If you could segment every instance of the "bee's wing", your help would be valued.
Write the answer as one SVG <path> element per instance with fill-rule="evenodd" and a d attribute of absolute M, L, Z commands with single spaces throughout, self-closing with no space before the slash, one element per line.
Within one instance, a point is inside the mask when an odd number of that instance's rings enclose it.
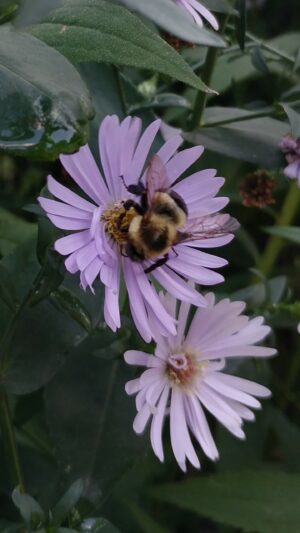
<path fill-rule="evenodd" d="M 148 204 L 150 205 L 152 201 L 154 194 L 157 190 L 167 190 L 169 187 L 168 182 L 168 178 L 165 166 L 159 156 L 154 155 L 149 164 L 146 174 L 146 182 L 147 196 Z"/>
<path fill-rule="evenodd" d="M 182 233 L 178 235 L 178 241 L 181 242 L 200 240 L 224 236 L 235 232 L 240 226 L 236 219 L 227 214 L 217 214 L 215 215 L 205 216 L 193 219 L 188 221 Z"/>

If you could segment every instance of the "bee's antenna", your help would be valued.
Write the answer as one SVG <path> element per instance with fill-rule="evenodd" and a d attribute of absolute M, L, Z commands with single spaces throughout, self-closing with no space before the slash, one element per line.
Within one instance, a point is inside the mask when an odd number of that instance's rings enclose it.
<path fill-rule="evenodd" d="M 120 175 L 120 179 L 122 180 L 123 184 L 126 189 L 127 191 L 128 189 L 128 187 L 125 182 L 124 175 Z"/>

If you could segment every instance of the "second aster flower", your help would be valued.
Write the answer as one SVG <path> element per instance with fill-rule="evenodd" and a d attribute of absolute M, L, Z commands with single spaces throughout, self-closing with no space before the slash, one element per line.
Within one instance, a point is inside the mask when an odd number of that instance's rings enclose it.
<path fill-rule="evenodd" d="M 253 345 L 263 339 L 270 333 L 270 328 L 263 324 L 263 317 L 249 318 L 241 313 L 246 305 L 242 302 L 232 302 L 226 298 L 215 304 L 215 296 L 211 293 L 206 296 L 208 307 L 197 310 L 189 327 L 187 327 L 190 306 L 182 303 L 177 316 L 176 300 L 168 295 L 162 296 L 162 300 L 171 314 L 178 319 L 177 335 L 163 338 L 157 330 L 155 334 L 156 348 L 154 355 L 134 350 L 127 351 L 124 356 L 127 363 L 147 368 L 140 376 L 126 384 L 126 393 L 137 394 L 136 399 L 137 414 L 133 424 L 136 433 L 142 433 L 151 418 L 150 438 L 153 450 L 157 457 L 163 462 L 164 456 L 162 437 L 164 421 L 169 418 L 171 445 L 176 459 L 182 470 L 186 471 L 187 459 L 196 469 L 201 466 L 191 439 L 192 434 L 210 460 L 218 459 L 218 452 L 207 422 L 204 409 L 209 412 L 236 437 L 244 440 L 243 420 L 251 420 L 255 418 L 251 409 L 260 409 L 260 403 L 255 397 L 268 397 L 271 393 L 266 387 L 251 381 L 223 372 L 228 358 L 245 357 L 269 357 L 276 353 L 275 349 Z"/>
<path fill-rule="evenodd" d="M 300 137 L 295 140 L 291 135 L 287 135 L 281 139 L 279 146 L 284 155 L 288 165 L 284 168 L 283 172 L 285 176 L 291 179 L 296 179 L 300 188 Z"/>
<path fill-rule="evenodd" d="M 176 180 L 202 155 L 203 147 L 199 146 L 177 152 L 182 140 L 181 135 L 175 135 L 164 144 L 147 166 L 146 162 L 153 142 L 161 126 L 161 120 L 153 121 L 141 135 L 142 124 L 139 118 L 128 117 L 120 123 L 116 116 L 108 116 L 103 120 L 99 133 L 99 147 L 104 179 L 87 145 L 74 154 L 61 156 L 61 162 L 75 182 L 87 197 L 82 197 L 59 183 L 52 177 L 48 176 L 48 190 L 56 199 L 40 197 L 39 202 L 55 226 L 73 232 L 55 241 L 55 250 L 66 257 L 65 266 L 70 273 L 80 272 L 80 280 L 83 288 L 91 287 L 98 276 L 105 287 L 104 315 L 106 322 L 113 331 L 120 327 L 119 292 L 122 271 L 127 289 L 132 316 L 139 333 L 149 343 L 154 329 L 165 335 L 175 333 L 175 320 L 162 304 L 150 278 L 154 279 L 175 297 L 198 306 L 207 305 L 204 297 L 188 284 L 187 279 L 203 285 L 210 285 L 222 282 L 224 277 L 210 269 L 225 266 L 225 260 L 206 253 L 199 249 L 221 246 L 229 242 L 236 225 L 229 215 L 217 213 L 228 203 L 228 198 L 215 196 L 224 182 L 223 178 L 215 177 L 216 171 L 212 169 L 198 171 L 180 182 Z M 148 252 L 150 237 L 149 222 L 153 223 L 155 218 L 158 242 L 162 236 L 166 245 L 162 254 L 161 243 L 157 242 L 159 252 Z M 144 247 L 140 247 L 136 237 L 144 233 Z M 166 199 L 162 213 L 160 207 L 160 197 Z"/>
<path fill-rule="evenodd" d="M 213 14 L 204 6 L 197 0 L 175 0 L 176 3 L 187 11 L 194 19 L 197 25 L 201 27 L 203 26 L 202 18 L 208 21 L 215 31 L 219 30 L 219 25 L 217 20 Z"/>

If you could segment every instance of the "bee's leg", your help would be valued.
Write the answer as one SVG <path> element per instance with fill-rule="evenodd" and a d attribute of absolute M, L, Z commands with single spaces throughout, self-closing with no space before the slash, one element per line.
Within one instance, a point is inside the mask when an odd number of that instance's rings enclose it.
<path fill-rule="evenodd" d="M 142 206 L 138 203 L 133 200 L 129 199 L 130 200 L 125 201 L 123 205 L 124 205 L 125 210 L 129 210 L 132 206 L 138 214 L 142 215 L 144 214 L 144 210 Z"/>
<path fill-rule="evenodd" d="M 169 254 L 167 253 L 160 259 L 159 259 L 143 271 L 147 274 L 153 271 L 157 268 L 164 265 L 168 261 L 169 257 Z"/>
<path fill-rule="evenodd" d="M 127 185 L 125 182 L 124 177 L 122 174 L 120 177 L 127 191 L 137 196 L 141 196 L 145 191 L 145 187 L 141 180 L 143 178 L 140 178 L 137 184 L 133 184 Z"/>
<path fill-rule="evenodd" d="M 136 249 L 131 243 L 127 243 L 125 250 L 128 258 L 129 258 L 134 262 L 140 262 L 144 260 L 145 259 L 143 254 L 139 253 Z"/>
<path fill-rule="evenodd" d="M 171 248 L 176 257 L 178 257 L 179 254 L 178 253 L 174 247 Z"/>

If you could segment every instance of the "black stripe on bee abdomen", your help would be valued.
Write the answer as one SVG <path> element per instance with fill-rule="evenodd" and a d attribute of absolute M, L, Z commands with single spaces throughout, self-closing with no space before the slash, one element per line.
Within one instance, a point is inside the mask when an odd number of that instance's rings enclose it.
<path fill-rule="evenodd" d="M 153 206 L 152 211 L 154 214 L 159 215 L 169 219 L 171 221 L 176 224 L 178 223 L 178 215 L 175 207 L 170 205 L 166 203 L 157 203 L 157 204 Z"/>
<path fill-rule="evenodd" d="M 165 249 L 168 244 L 169 236 L 169 232 L 167 227 L 155 230 L 151 227 L 144 226 L 140 228 L 140 237 L 142 241 L 146 244 L 149 249 L 159 252 Z"/>

